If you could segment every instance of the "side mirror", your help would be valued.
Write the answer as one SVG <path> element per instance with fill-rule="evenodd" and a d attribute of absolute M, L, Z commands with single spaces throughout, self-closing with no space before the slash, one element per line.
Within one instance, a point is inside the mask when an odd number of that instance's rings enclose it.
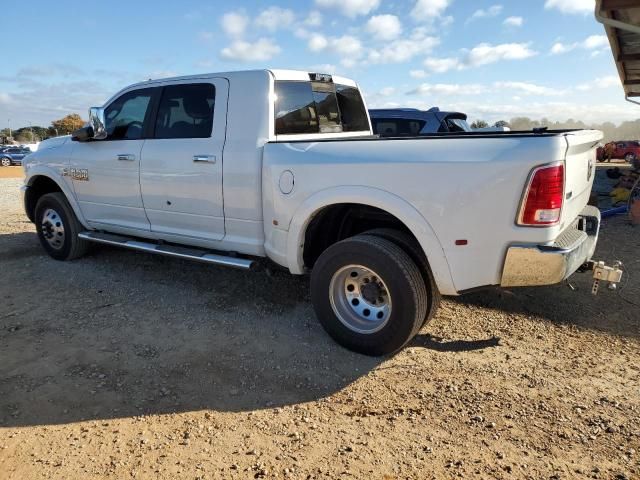
<path fill-rule="evenodd" d="M 87 126 L 76 130 L 72 132 L 71 137 L 72 141 L 86 142 L 94 137 L 94 132 L 92 126 Z"/>
<path fill-rule="evenodd" d="M 107 138 L 107 132 L 105 124 L 104 109 L 100 107 L 93 107 L 89 109 L 89 124 L 93 130 L 93 140 L 101 140 Z"/>

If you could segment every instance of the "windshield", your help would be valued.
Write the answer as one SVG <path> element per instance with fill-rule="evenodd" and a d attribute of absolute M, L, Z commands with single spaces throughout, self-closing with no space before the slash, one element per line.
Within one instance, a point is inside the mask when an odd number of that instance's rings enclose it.
<path fill-rule="evenodd" d="M 332 133 L 353 132 L 369 132 L 369 123 L 367 113 L 360 93 L 357 88 L 345 85 L 335 84 L 331 82 L 277 81 L 275 85 L 276 98 L 275 107 L 275 127 L 277 135 L 292 134 Z"/>

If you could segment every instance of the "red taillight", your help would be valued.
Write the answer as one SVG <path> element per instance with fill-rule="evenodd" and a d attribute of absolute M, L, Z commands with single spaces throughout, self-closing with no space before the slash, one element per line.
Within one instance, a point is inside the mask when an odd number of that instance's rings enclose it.
<path fill-rule="evenodd" d="M 555 165 L 537 168 L 532 174 L 531 179 L 524 197 L 524 201 L 519 216 L 518 224 L 522 225 L 541 226 L 550 226 L 558 223 L 560 219 L 564 196 L 564 164 Z"/>

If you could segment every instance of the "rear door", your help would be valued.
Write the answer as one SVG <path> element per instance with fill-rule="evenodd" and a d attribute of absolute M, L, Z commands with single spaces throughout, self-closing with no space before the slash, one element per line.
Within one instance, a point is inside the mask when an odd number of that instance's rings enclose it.
<path fill-rule="evenodd" d="M 225 231 L 224 226 L 222 168 L 226 128 L 228 85 L 227 79 L 205 79 L 170 85 L 163 87 L 157 110 L 153 135 L 145 142 L 141 156 L 140 184 L 145 211 L 154 232 L 212 240 L 218 240 L 224 237 Z"/>

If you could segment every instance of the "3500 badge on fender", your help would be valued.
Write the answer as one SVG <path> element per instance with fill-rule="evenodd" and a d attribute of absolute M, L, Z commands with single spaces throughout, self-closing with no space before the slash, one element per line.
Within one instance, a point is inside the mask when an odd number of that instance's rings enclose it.
<path fill-rule="evenodd" d="M 64 176 L 68 176 L 75 180 L 82 181 L 88 181 L 89 179 L 88 169 L 66 168 L 64 168 L 62 174 Z"/>

